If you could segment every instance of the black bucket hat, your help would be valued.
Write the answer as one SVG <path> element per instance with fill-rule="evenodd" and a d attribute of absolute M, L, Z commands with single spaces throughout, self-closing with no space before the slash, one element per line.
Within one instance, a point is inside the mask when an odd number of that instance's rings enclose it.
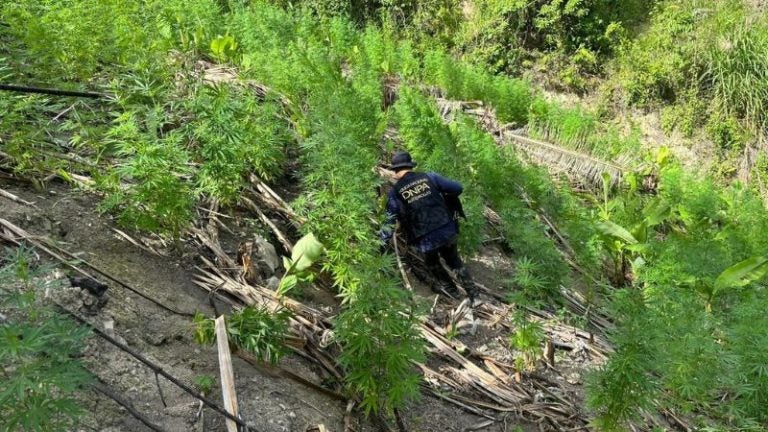
<path fill-rule="evenodd" d="M 393 155 L 391 164 L 389 167 L 390 170 L 397 171 L 403 169 L 411 169 L 415 167 L 416 163 L 412 161 L 412 157 L 408 152 L 404 151 L 398 151 Z"/>

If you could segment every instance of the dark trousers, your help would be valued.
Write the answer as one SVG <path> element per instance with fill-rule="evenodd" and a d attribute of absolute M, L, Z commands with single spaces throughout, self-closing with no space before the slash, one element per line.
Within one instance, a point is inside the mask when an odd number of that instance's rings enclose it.
<path fill-rule="evenodd" d="M 453 285 L 451 277 L 439 261 L 442 256 L 449 268 L 456 271 L 462 268 L 463 264 L 459 255 L 456 240 L 424 254 L 425 264 L 434 277 L 439 281 L 446 284 Z"/>

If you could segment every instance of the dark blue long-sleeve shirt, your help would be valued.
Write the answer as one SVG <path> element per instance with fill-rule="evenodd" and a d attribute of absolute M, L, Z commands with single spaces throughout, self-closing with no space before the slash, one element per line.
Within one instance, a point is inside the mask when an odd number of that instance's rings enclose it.
<path fill-rule="evenodd" d="M 458 232 L 458 222 L 452 219 L 450 222 L 414 240 L 414 245 L 420 252 L 425 253 L 431 251 L 449 243 L 454 240 Z M 398 198 L 395 189 L 389 191 L 386 209 L 386 215 L 384 227 L 381 233 L 381 237 L 383 241 L 388 242 L 393 235 L 395 222 L 401 214 L 402 204 Z M 460 183 L 442 176 L 433 172 L 427 172 L 426 174 L 436 187 L 439 192 L 448 195 L 460 195 L 463 191 L 463 187 Z M 406 223 L 402 219 L 400 223 Z"/>

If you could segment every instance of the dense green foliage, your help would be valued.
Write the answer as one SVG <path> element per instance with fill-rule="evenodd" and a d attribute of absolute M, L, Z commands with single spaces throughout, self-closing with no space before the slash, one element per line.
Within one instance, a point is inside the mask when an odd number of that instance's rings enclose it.
<path fill-rule="evenodd" d="M 565 147 L 596 156 L 606 160 L 630 160 L 640 154 L 640 142 L 637 131 L 627 135 L 620 132 L 616 126 L 606 122 L 595 113 L 581 107 L 565 108 L 543 99 L 535 99 L 530 107 L 529 135 L 555 143 Z"/>
<path fill-rule="evenodd" d="M 558 298 L 559 286 L 567 279 L 568 267 L 551 238 L 546 235 L 544 226 L 537 218 L 537 211 L 545 211 L 563 221 L 568 233 L 578 238 L 579 259 L 589 266 L 595 265 L 595 254 L 585 245 L 591 237 L 588 216 L 578 210 L 578 206 L 567 193 L 554 185 L 544 172 L 521 163 L 512 149 L 499 147 L 490 136 L 468 119 L 460 119 L 449 125 L 443 123 L 434 102 L 414 91 L 404 89 L 396 107 L 398 128 L 403 138 L 405 146 L 425 168 L 439 172 L 449 172 L 474 192 L 464 202 L 468 220 L 462 227 L 461 245 L 473 253 L 481 243 L 484 226 L 483 205 L 488 204 L 502 217 L 499 231 L 516 255 L 530 258 L 547 270 L 542 276 L 542 290 L 530 293 L 535 297 L 552 300 Z"/>
<path fill-rule="evenodd" d="M 633 287 L 616 292 L 614 302 L 619 325 L 613 338 L 618 350 L 597 378 L 592 396 L 593 405 L 601 408 L 600 422 L 608 429 L 616 428 L 618 421 L 638 413 L 637 409 L 658 398 L 689 411 L 705 412 L 716 415 L 723 426 L 746 428 L 765 422 L 766 375 L 764 371 L 765 357 L 757 347 L 765 342 L 762 332 L 754 330 L 764 326 L 762 312 L 766 306 L 765 286 L 759 282 L 765 272 L 761 265 L 768 237 L 763 233 L 767 222 L 760 198 L 738 183 L 718 193 L 712 182 L 685 173 L 677 166 L 671 165 L 662 169 L 658 197 L 641 197 L 634 195 L 616 198 L 612 203 L 612 218 L 627 227 L 644 227 L 646 234 L 636 229 L 621 241 L 631 243 Z M 758 264 L 737 279 L 733 275 L 746 261 Z M 639 223 L 653 213 L 654 224 Z"/>
<path fill-rule="evenodd" d="M 456 41 L 471 56 L 501 71 L 516 73 L 521 66 L 531 66 L 535 61 L 540 69 L 555 69 L 562 87 L 580 88 L 584 83 L 584 76 L 599 73 L 600 63 L 618 48 L 627 35 L 643 23 L 655 1 L 649 0 L 623 0 L 620 6 L 609 0 L 554 0 L 518 1 L 482 0 L 470 3 L 471 7 L 461 35 Z"/>
<path fill-rule="evenodd" d="M 40 281 L 46 270 L 32 265 L 33 256 L 26 248 L 14 251 L 6 249 L 0 260 L 0 341 L 0 429 L 11 431 L 17 430 L 38 431 L 63 430 L 75 424 L 82 411 L 78 405 L 76 394 L 91 379 L 78 358 L 89 332 L 54 310 L 50 303 L 41 300 L 43 289 L 57 289 L 50 284 Z"/>
<path fill-rule="evenodd" d="M 754 146 L 764 135 L 768 97 L 765 84 L 768 71 L 768 17 L 764 9 L 752 7 L 748 2 L 707 0 L 698 1 L 693 8 L 688 1 L 669 0 L 658 3 L 652 13 L 648 29 L 636 38 L 625 42 L 615 60 L 609 63 L 611 77 L 603 86 L 602 92 L 606 99 L 615 104 L 661 109 L 662 125 L 669 130 L 677 129 L 687 136 L 706 136 L 715 146 L 719 163 L 715 166 L 717 174 L 730 179 L 737 171 L 737 160 L 743 157 L 745 147 Z M 765 175 L 753 161 L 747 165 L 754 176 Z"/>
<path fill-rule="evenodd" d="M 422 167 L 460 179 L 468 192 L 462 197 L 469 220 L 462 225 L 461 252 L 471 256 L 488 237 L 500 237 L 518 262 L 511 288 L 524 294 L 515 300 L 556 303 L 562 286 L 582 286 L 572 267 L 585 274 L 594 308 L 604 303 L 616 326 L 611 335 L 616 351 L 593 378 L 588 397 L 601 430 L 619 430 L 651 404 L 682 410 L 710 429 L 760 429 L 768 400 L 764 330 L 767 213 L 751 183 L 719 184 L 737 172 L 737 160 L 765 136 L 768 71 L 768 17 L 744 2 L 660 0 L 587 0 L 387 2 L 316 0 L 298 2 L 152 1 L 127 6 L 117 1 L 73 0 L 54 2 L 27 0 L 0 5 L 0 79 L 71 88 L 96 88 L 114 95 L 110 100 L 90 101 L 0 93 L 0 147 L 5 165 L 38 179 L 53 174 L 78 182 L 71 174 L 91 175 L 92 186 L 106 195 L 102 206 L 130 226 L 182 236 L 199 201 L 210 199 L 234 206 L 251 173 L 265 180 L 279 179 L 288 171 L 300 178 L 301 192 L 293 204 L 306 221 L 301 231 L 315 234 L 326 248 L 321 271 L 331 275 L 344 307 L 335 324 L 348 391 L 361 397 L 365 411 L 390 413 L 417 395 L 419 382 L 411 362 L 423 359 L 423 344 L 417 332 L 418 309 L 399 286 L 389 257 L 378 256 L 377 223 L 382 209 L 374 187 L 381 181 L 372 170 L 396 148 L 407 148 Z M 512 147 L 501 146 L 472 119 L 459 115 L 444 119 L 435 93 L 449 99 L 478 100 L 493 109 L 499 122 L 570 149 L 610 161 L 632 162 L 620 186 L 596 197 L 589 191 L 572 192 L 564 181 L 533 165 Z M 664 150 L 651 159 L 639 128 L 622 120 L 625 107 L 659 111 L 663 128 L 709 139 L 714 143 L 718 180 L 685 172 Z M 243 341 L 266 360 L 276 361 L 286 320 L 256 309 L 237 318 Z M 531 357 L 540 341 L 540 329 L 519 312 L 511 344 Z M 596 91 L 598 107 L 561 104 L 538 88 Z M 768 173 L 768 158 L 747 160 L 756 177 Z M 500 215 L 498 226 L 484 223 L 486 206 Z"/>

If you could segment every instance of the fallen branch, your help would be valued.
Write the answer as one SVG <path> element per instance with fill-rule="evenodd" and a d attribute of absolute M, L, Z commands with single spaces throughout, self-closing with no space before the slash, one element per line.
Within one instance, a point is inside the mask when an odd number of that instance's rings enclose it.
<path fill-rule="evenodd" d="M 251 200 L 245 197 L 241 197 L 241 201 L 246 207 L 254 212 L 259 216 L 262 221 L 270 227 L 277 238 L 289 253 L 293 250 L 293 245 L 282 232 Z"/>
<path fill-rule="evenodd" d="M 99 378 L 97 381 L 90 384 L 91 388 L 111 399 L 124 408 L 134 417 L 150 429 L 156 432 L 164 432 L 163 429 L 155 424 L 144 415 L 137 411 L 133 405 L 133 404 L 112 390 Z"/>
<path fill-rule="evenodd" d="M 603 172 L 609 172 L 614 183 L 619 181 L 626 169 L 615 163 L 598 159 L 588 154 L 568 149 L 546 142 L 535 140 L 518 134 L 512 131 L 509 126 L 501 123 L 492 108 L 486 107 L 476 101 L 459 101 L 446 99 L 437 92 L 427 90 L 433 95 L 440 110 L 441 116 L 445 122 L 451 123 L 459 112 L 477 118 L 480 126 L 493 137 L 499 145 L 511 145 L 523 151 L 538 162 L 550 167 L 557 167 L 576 175 L 593 185 L 601 185 Z"/>
<path fill-rule="evenodd" d="M 195 314 L 179 311 L 166 305 L 111 275 L 85 260 L 71 253 L 56 245 L 46 237 L 40 236 L 34 236 L 19 227 L 4 219 L 0 218 L 0 226 L 5 229 L 0 233 L 0 237 L 17 242 L 22 240 L 26 241 L 66 266 L 88 278 L 98 281 L 97 278 L 73 264 L 70 260 L 74 260 L 78 261 L 86 266 L 99 273 L 126 289 L 167 311 L 178 315 L 191 317 Z M 61 255 L 65 255 L 70 259 L 66 259 Z"/>
<path fill-rule="evenodd" d="M 414 290 L 410 282 L 404 267 L 400 254 L 397 230 L 394 231 L 393 237 L 393 241 L 396 259 L 399 270 L 401 274 L 402 279 L 407 290 L 411 292 Z"/>
<path fill-rule="evenodd" d="M 79 91 L 34 87 L 17 85 L 0 84 L 0 90 L 17 92 L 22 93 L 44 94 L 58 96 L 68 96 L 101 99 L 106 99 L 110 97 L 109 95 L 102 93 Z"/>
<path fill-rule="evenodd" d="M 2 189 L 0 189 L 0 196 L 1 196 L 10 200 L 14 202 L 32 207 L 39 210 L 39 209 L 34 203 L 24 200 L 13 194 Z"/>
<path fill-rule="evenodd" d="M 116 228 L 112 227 L 111 226 L 111 230 L 119 236 L 135 246 L 145 251 L 158 256 L 167 256 L 162 254 L 153 248 L 145 245 L 134 239 L 124 232 Z"/>
<path fill-rule="evenodd" d="M 459 407 L 472 414 L 486 418 L 493 421 L 498 421 L 495 417 L 491 416 L 476 408 L 461 402 L 445 394 L 439 392 L 432 388 L 427 387 L 423 386 L 423 387 L 427 392 L 435 397 L 453 404 Z"/>

